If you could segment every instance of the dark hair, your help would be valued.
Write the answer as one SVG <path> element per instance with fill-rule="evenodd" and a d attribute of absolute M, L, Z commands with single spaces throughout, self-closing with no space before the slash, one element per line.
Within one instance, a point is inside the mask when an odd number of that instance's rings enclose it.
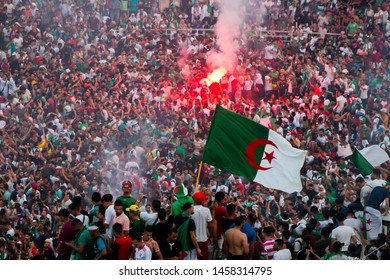
<path fill-rule="evenodd" d="M 75 196 L 74 197 L 72 201 L 73 201 L 73 203 L 80 205 L 82 204 L 82 197 L 77 195 Z"/>
<path fill-rule="evenodd" d="M 62 209 L 58 212 L 58 216 L 64 217 L 68 217 L 70 214 L 69 210 L 67 209 Z"/>
<path fill-rule="evenodd" d="M 151 205 L 154 210 L 157 211 L 161 208 L 161 201 L 159 200 L 153 200 Z"/>
<path fill-rule="evenodd" d="M 142 236 L 140 234 L 136 233 L 133 238 L 133 240 L 140 242 L 142 241 Z"/>
<path fill-rule="evenodd" d="M 311 205 L 310 212 L 317 214 L 319 211 L 317 206 L 313 205 L 312 207 Z"/>
<path fill-rule="evenodd" d="M 238 216 L 237 219 L 236 217 L 234 221 L 235 225 L 235 226 L 239 226 L 243 224 L 244 222 L 244 217 L 242 216 Z"/>
<path fill-rule="evenodd" d="M 291 236 L 291 232 L 288 230 L 283 230 L 282 232 L 282 236 L 286 239 L 288 240 Z"/>
<path fill-rule="evenodd" d="M 162 208 L 158 210 L 158 219 L 163 220 L 167 219 L 166 218 L 167 212 L 165 209 Z"/>
<path fill-rule="evenodd" d="M 102 196 L 101 201 L 104 202 L 112 202 L 113 200 L 113 196 L 110 194 L 106 194 Z"/>
<path fill-rule="evenodd" d="M 98 209 L 99 213 L 101 213 L 104 217 L 106 209 L 104 207 L 101 203 L 98 207 Z"/>
<path fill-rule="evenodd" d="M 224 199 L 225 195 L 224 192 L 217 192 L 215 196 L 215 200 L 218 204 L 220 202 Z"/>
<path fill-rule="evenodd" d="M 74 218 L 72 221 L 71 226 L 72 224 L 72 228 L 73 227 L 81 223 L 82 223 L 78 218 Z"/>
<path fill-rule="evenodd" d="M 341 213 L 337 213 L 335 217 L 337 221 L 344 221 L 345 219 L 345 215 Z"/>
<path fill-rule="evenodd" d="M 177 229 L 175 228 L 170 228 L 168 231 L 168 235 L 172 234 L 173 233 L 177 233 Z"/>
<path fill-rule="evenodd" d="M 364 182 L 364 178 L 362 177 L 357 177 L 355 181 L 357 183 L 359 183 Z"/>
<path fill-rule="evenodd" d="M 98 192 L 94 192 L 91 197 L 92 201 L 96 203 L 100 202 L 101 200 L 101 194 Z"/>
<path fill-rule="evenodd" d="M 380 170 L 375 168 L 376 169 L 373 169 L 372 173 L 375 175 L 380 176 L 381 174 Z"/>
<path fill-rule="evenodd" d="M 122 234 L 123 230 L 123 228 L 122 224 L 118 223 L 115 223 L 112 228 L 113 230 L 113 232 L 120 234 Z"/>
<path fill-rule="evenodd" d="M 73 202 L 70 204 L 69 203 L 68 209 L 71 210 L 78 210 L 80 208 L 80 204 Z"/>
<path fill-rule="evenodd" d="M 271 235 L 273 231 L 274 230 L 270 227 L 268 226 L 263 228 L 263 233 L 267 235 Z"/>
<path fill-rule="evenodd" d="M 227 205 L 226 209 L 228 214 L 230 215 L 233 214 L 236 209 L 236 205 L 232 204 L 228 204 L 230 205 Z"/>
<path fill-rule="evenodd" d="M 284 245 L 284 243 L 282 239 L 276 239 L 274 242 L 275 245 L 282 246 Z"/>
<path fill-rule="evenodd" d="M 101 221 L 96 222 L 95 224 L 98 228 L 100 234 L 104 234 L 106 233 L 106 229 L 103 222 Z"/>
<path fill-rule="evenodd" d="M 322 213 L 324 220 L 325 220 L 329 219 L 330 215 L 330 210 L 326 208 L 324 208 L 322 209 Z"/>
<path fill-rule="evenodd" d="M 121 206 L 123 207 L 123 202 L 120 200 L 116 200 L 114 204 L 114 207 Z"/>

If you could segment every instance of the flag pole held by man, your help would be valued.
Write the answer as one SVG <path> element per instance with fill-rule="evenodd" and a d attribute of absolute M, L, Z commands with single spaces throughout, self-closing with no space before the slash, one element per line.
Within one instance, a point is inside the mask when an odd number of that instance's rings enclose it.
<path fill-rule="evenodd" d="M 266 187 L 283 191 L 289 193 L 298 192 L 302 189 L 302 185 L 300 177 L 300 170 L 304 162 L 306 152 L 292 147 L 287 140 L 277 133 L 249 119 L 225 109 L 218 105 L 212 122 L 207 142 L 204 150 L 203 161 L 223 170 L 242 176 L 248 180 L 259 183 Z"/>

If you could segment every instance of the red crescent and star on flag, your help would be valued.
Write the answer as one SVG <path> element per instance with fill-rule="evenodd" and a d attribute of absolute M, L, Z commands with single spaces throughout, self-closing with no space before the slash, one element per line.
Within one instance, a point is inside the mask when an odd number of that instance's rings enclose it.
<path fill-rule="evenodd" d="M 255 153 L 257 149 L 261 146 L 270 145 L 278 149 L 274 142 L 270 141 L 271 140 L 263 139 L 259 138 L 254 140 L 249 143 L 246 149 L 246 158 L 248 163 L 254 168 L 258 170 L 263 170 L 263 171 L 271 169 L 273 167 L 264 167 L 262 166 L 258 163 L 257 162 L 255 158 Z M 266 160 L 271 164 L 274 159 L 277 159 L 274 155 L 274 151 L 273 151 L 269 153 L 268 152 L 264 152 L 265 155 L 262 160 Z"/>

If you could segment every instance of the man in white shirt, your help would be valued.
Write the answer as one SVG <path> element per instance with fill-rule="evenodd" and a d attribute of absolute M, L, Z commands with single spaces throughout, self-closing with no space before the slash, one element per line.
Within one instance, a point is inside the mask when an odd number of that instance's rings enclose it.
<path fill-rule="evenodd" d="M 340 91 L 338 91 L 337 94 L 337 102 L 334 108 L 333 108 L 336 113 L 340 114 L 343 110 L 347 102 L 347 99 L 342 95 Z"/>
<path fill-rule="evenodd" d="M 351 242 L 352 241 L 355 245 L 357 244 L 357 240 L 356 235 L 354 229 L 344 224 L 345 219 L 344 214 L 340 213 L 336 215 L 336 219 L 338 226 L 332 231 L 331 236 L 331 242 L 332 246 L 336 241 L 338 241 L 344 244 L 341 251 L 346 253 L 348 249 L 348 247 Z"/>
<path fill-rule="evenodd" d="M 112 229 L 116 215 L 116 214 L 113 203 L 113 196 L 110 194 L 104 194 L 102 198 L 102 204 L 103 206 L 106 210 L 104 220 L 104 227 L 105 225 L 107 235 L 112 239 L 113 235 L 112 234 Z"/>
<path fill-rule="evenodd" d="M 274 250 L 277 251 L 273 256 L 273 260 L 291 260 L 292 258 L 292 257 L 291 253 L 289 249 L 288 250 L 285 243 L 284 243 L 282 239 L 276 239 L 274 245 Z"/>
<path fill-rule="evenodd" d="M 133 247 L 135 248 L 134 257 L 135 260 L 151 260 L 152 258 L 152 253 L 150 249 L 143 241 L 141 236 L 137 234 L 136 234 L 133 239 Z"/>
<path fill-rule="evenodd" d="M 151 226 L 155 225 L 159 222 L 158 217 L 158 212 L 161 207 L 161 201 L 157 200 L 153 200 L 151 206 L 151 212 L 147 212 L 146 210 L 140 213 L 140 215 L 141 219 L 145 221 L 145 227 L 147 226 Z"/>
<path fill-rule="evenodd" d="M 321 75 L 316 78 L 320 83 L 320 88 L 326 88 L 324 89 L 328 90 L 328 86 L 331 84 L 331 80 L 330 79 L 327 75 L 326 71 L 322 71 Z"/>
<path fill-rule="evenodd" d="M 190 217 L 195 221 L 196 229 L 195 233 L 197 242 L 202 253 L 201 257 L 199 254 L 197 259 L 208 260 L 208 241 L 210 236 L 210 232 L 209 228 L 213 219 L 209 208 L 202 206 L 207 200 L 206 194 L 202 192 L 198 192 L 193 195 L 195 205 L 194 206 L 194 214 Z"/>

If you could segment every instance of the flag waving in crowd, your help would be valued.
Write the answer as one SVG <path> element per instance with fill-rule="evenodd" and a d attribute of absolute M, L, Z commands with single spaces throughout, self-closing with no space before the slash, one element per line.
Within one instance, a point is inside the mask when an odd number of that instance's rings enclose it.
<path fill-rule="evenodd" d="M 354 150 L 352 157 L 352 161 L 358 168 L 360 172 L 363 176 L 366 176 L 372 173 L 374 167 L 378 166 L 385 162 L 389 160 L 389 157 L 385 151 L 378 145 L 373 145 L 358 151 L 359 150 Z"/>
<path fill-rule="evenodd" d="M 300 170 L 304 162 L 306 152 L 292 147 L 288 141 L 275 132 L 249 119 L 218 106 L 217 106 L 204 152 L 202 160 L 216 167 L 244 177 L 249 180 L 259 183 L 269 188 L 281 190 L 288 193 L 296 192 L 301 190 L 302 186 L 300 178 Z"/>

